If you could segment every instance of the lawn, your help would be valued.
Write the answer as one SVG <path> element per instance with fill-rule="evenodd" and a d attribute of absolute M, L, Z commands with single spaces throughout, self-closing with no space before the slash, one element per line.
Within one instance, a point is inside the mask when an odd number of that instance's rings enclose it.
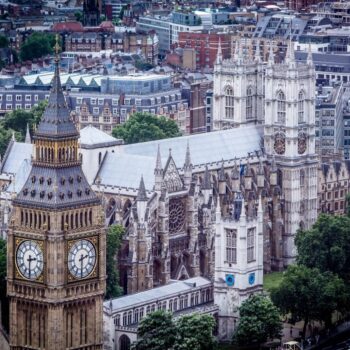
<path fill-rule="evenodd" d="M 273 273 L 265 274 L 264 277 L 263 286 L 265 290 L 269 292 L 272 288 L 277 287 L 280 283 L 282 278 L 283 272 L 271 272 Z"/>

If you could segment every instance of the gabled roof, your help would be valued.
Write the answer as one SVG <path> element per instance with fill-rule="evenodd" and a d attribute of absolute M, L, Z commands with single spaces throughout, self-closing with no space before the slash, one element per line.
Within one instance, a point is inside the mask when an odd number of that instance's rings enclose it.
<path fill-rule="evenodd" d="M 1 168 L 1 173 L 13 174 L 17 174 L 22 164 L 25 159 L 30 160 L 33 152 L 33 145 L 31 144 L 16 142 L 11 141 L 2 163 Z"/>

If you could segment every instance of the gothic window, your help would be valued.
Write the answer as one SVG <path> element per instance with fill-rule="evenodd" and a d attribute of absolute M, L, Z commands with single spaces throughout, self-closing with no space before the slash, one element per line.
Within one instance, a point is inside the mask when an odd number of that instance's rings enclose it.
<path fill-rule="evenodd" d="M 132 324 L 132 311 L 129 311 L 128 314 L 128 320 L 127 321 L 128 325 Z"/>
<path fill-rule="evenodd" d="M 298 123 L 304 123 L 304 107 L 305 109 L 304 102 L 305 99 L 303 91 L 300 91 L 298 95 Z"/>
<path fill-rule="evenodd" d="M 175 199 L 170 202 L 169 209 L 169 229 L 170 233 L 177 233 L 183 230 L 185 222 L 185 206 L 181 199 Z"/>
<path fill-rule="evenodd" d="M 300 171 L 300 186 L 304 186 L 305 178 L 305 172 L 302 168 Z"/>
<path fill-rule="evenodd" d="M 286 101 L 285 94 L 281 91 L 279 91 L 277 95 L 277 122 L 280 124 L 285 124 L 286 120 Z"/>
<path fill-rule="evenodd" d="M 233 88 L 229 86 L 225 90 L 225 118 L 230 119 L 234 119 L 234 95 Z"/>
<path fill-rule="evenodd" d="M 235 230 L 226 230 L 226 261 L 230 263 L 236 263 L 237 259 L 237 235 Z"/>
<path fill-rule="evenodd" d="M 127 314 L 125 311 L 123 314 L 123 326 L 127 326 Z"/>
<path fill-rule="evenodd" d="M 246 105 L 246 119 L 249 120 L 253 118 L 253 91 L 251 87 L 249 87 L 247 88 Z"/>
<path fill-rule="evenodd" d="M 247 262 L 251 262 L 255 260 L 255 228 L 250 228 L 249 230 L 248 228 L 247 239 Z"/>

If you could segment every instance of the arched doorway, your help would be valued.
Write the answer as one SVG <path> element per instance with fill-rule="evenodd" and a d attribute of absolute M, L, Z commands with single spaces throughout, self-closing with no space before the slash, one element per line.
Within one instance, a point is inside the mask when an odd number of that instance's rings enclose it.
<path fill-rule="evenodd" d="M 130 345 L 131 343 L 129 337 L 127 335 L 123 334 L 119 339 L 119 350 L 128 350 L 130 349 Z"/>

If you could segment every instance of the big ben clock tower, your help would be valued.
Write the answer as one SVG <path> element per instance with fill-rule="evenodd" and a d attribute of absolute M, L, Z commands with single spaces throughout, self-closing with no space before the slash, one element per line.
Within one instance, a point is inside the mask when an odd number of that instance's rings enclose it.
<path fill-rule="evenodd" d="M 62 90 L 59 75 L 58 45 L 56 44 L 55 72 L 48 104 L 34 137 L 35 148 L 30 175 L 22 189 L 13 201 L 14 207 L 8 238 L 8 295 L 10 299 L 10 349 L 45 349 L 49 350 L 80 349 L 93 350 L 102 348 L 102 318 L 103 296 L 105 289 L 105 235 L 103 215 L 99 199 L 91 189 L 82 171 L 78 153 L 78 141 L 79 135 L 71 118 Z"/>

